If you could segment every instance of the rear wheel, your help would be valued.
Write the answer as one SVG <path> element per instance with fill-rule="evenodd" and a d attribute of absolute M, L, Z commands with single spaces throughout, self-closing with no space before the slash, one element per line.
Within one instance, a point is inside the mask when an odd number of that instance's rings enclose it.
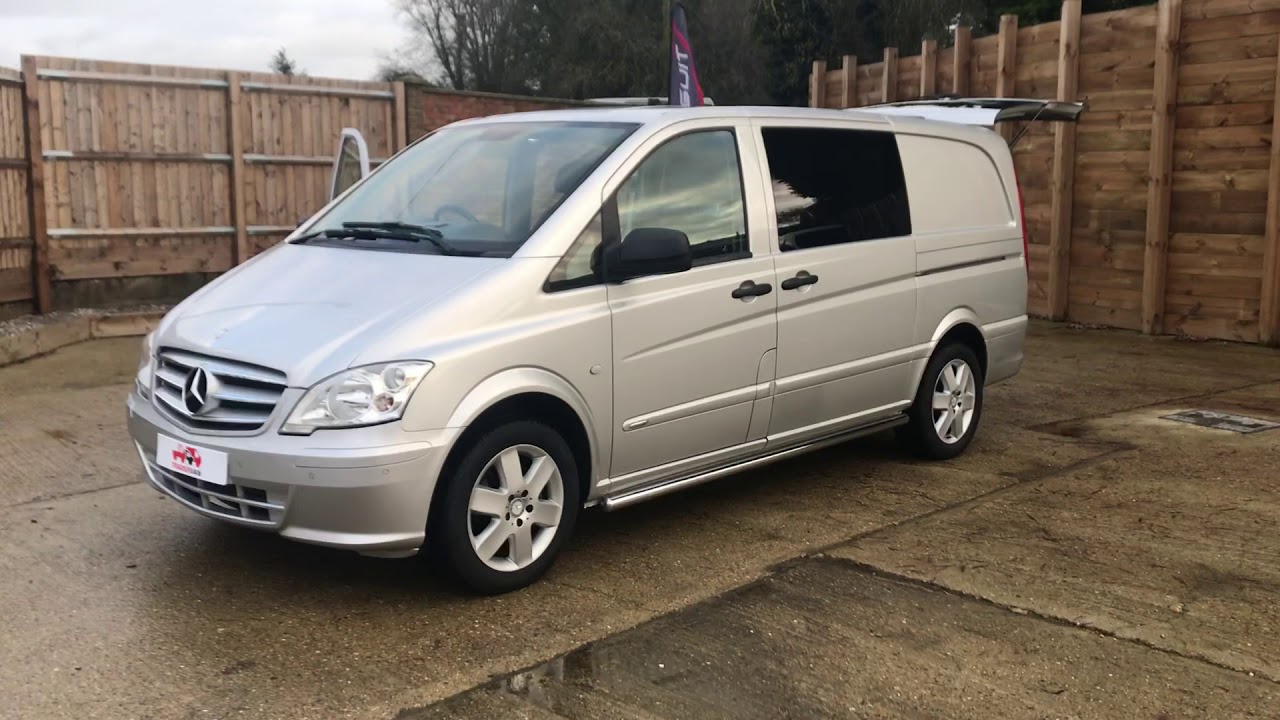
<path fill-rule="evenodd" d="M 956 343 L 941 347 L 933 356 L 927 366 L 909 414 L 909 422 L 900 433 L 900 437 L 911 451 L 926 459 L 941 460 L 956 457 L 964 451 L 972 440 L 981 418 L 983 395 L 983 380 L 982 369 L 973 350 L 965 345 Z"/>
<path fill-rule="evenodd" d="M 442 501 L 429 521 L 433 554 L 471 590 L 486 594 L 509 592 L 535 582 L 550 567 L 574 527 L 581 504 L 577 469 L 567 443 L 556 431 L 538 422 L 516 421 L 501 425 L 478 438 L 454 465 Z"/>

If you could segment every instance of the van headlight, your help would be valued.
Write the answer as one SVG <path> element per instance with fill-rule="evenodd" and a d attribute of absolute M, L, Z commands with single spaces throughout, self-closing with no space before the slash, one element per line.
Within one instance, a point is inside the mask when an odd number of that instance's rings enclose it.
<path fill-rule="evenodd" d="M 419 383 L 433 367 L 433 363 L 421 361 L 404 361 L 360 367 L 341 372 L 322 381 L 309 389 L 295 407 L 280 430 L 282 434 L 311 434 L 315 429 L 359 427 L 378 424 L 400 419 L 409 400 Z"/>
<path fill-rule="evenodd" d="M 150 394 L 152 363 L 154 348 L 154 331 L 144 337 L 135 380 L 136 389 L 141 397 L 148 398 Z"/>

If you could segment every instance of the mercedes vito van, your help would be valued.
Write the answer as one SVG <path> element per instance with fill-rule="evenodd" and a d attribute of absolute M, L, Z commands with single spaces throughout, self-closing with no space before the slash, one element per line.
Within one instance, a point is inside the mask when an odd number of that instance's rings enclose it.
<path fill-rule="evenodd" d="M 348 189 L 279 244 L 217 279 L 174 308 L 147 339 L 128 407 L 128 425 L 147 478 L 158 490 L 200 514 L 303 541 L 385 556 L 406 556 L 424 548 L 476 591 L 494 593 L 525 586 L 546 571 L 568 539 L 583 507 L 614 509 L 866 434 L 892 429 L 919 456 L 946 460 L 966 450 L 981 423 L 984 387 L 1019 372 L 1026 329 L 1026 246 L 1013 164 L 1006 142 L 988 129 L 879 113 L 743 107 L 623 107 L 528 113 L 462 121 L 425 136 Z"/>

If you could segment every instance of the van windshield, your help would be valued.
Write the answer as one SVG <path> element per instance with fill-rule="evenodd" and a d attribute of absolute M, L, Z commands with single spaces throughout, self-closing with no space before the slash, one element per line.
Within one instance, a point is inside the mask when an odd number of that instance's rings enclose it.
<path fill-rule="evenodd" d="M 402 252 L 497 257 L 510 257 L 608 155 L 639 126 L 634 124 L 587 122 L 511 122 L 447 128 L 432 134 L 386 164 L 311 225 L 305 234 L 291 242 Z"/>

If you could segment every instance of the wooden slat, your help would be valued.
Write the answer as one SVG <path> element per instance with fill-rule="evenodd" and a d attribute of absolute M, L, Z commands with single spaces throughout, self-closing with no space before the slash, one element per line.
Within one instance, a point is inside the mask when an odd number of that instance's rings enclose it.
<path fill-rule="evenodd" d="M 1051 318 L 1059 320 L 1066 318 L 1070 277 L 1070 243 L 1072 224 L 1075 164 L 1075 127 L 1073 123 L 1058 123 L 1055 128 L 1053 177 L 1051 183 L 1051 202 L 1048 306 Z M 1078 82 L 1081 5 L 1080 0 L 1066 0 L 1063 5 L 1060 38 L 1057 100 L 1072 101 L 1076 99 Z"/>
<path fill-rule="evenodd" d="M 95 238 L 112 237 L 137 237 L 227 235 L 233 234 L 235 229 L 228 226 L 175 226 L 173 227 L 137 227 L 115 228 L 98 227 L 82 228 L 52 228 L 48 230 L 48 237 L 59 239 L 89 237 Z"/>
<path fill-rule="evenodd" d="M 406 88 L 403 82 L 398 81 L 393 84 L 394 99 L 392 109 L 394 116 L 394 132 L 395 142 L 391 155 L 407 146 L 409 142 L 407 116 L 408 110 L 406 98 Z M 308 149 L 307 152 L 314 152 L 314 149 Z"/>
<path fill-rule="evenodd" d="M 33 257 L 32 268 L 37 312 L 43 314 L 51 311 L 52 293 L 48 259 L 47 211 L 42 139 L 48 129 L 47 120 L 42 116 L 39 100 L 39 83 L 36 58 L 29 56 L 22 56 L 22 65 L 25 82 L 25 122 L 29 165 L 27 174 L 28 184 L 28 207 L 29 227 L 33 243 Z"/>
<path fill-rule="evenodd" d="M 841 108 L 855 107 L 857 92 L 857 77 L 858 63 L 856 55 L 845 55 L 842 59 L 841 82 Z"/>
<path fill-rule="evenodd" d="M 920 97 L 930 97 L 936 94 L 938 48 L 936 40 L 927 39 L 922 42 L 921 57 Z"/>
<path fill-rule="evenodd" d="M 1259 341 L 1269 345 L 1280 345 L 1280 123 L 1273 123 L 1270 145 L 1270 160 L 1262 278 L 1260 298 Z M 1274 99 L 1273 116 L 1280 116 L 1280 92 L 1276 92 Z M 1277 58 L 1276 86 L 1280 89 L 1280 58 Z"/>
<path fill-rule="evenodd" d="M 296 83 L 290 84 L 255 82 L 243 81 L 241 85 L 242 91 L 255 92 L 306 95 L 323 95 L 341 97 L 361 97 L 394 99 L 394 92 L 390 89 L 371 89 L 351 87 L 339 87 L 325 86 L 307 83 Z"/>
<path fill-rule="evenodd" d="M 1270 10 L 1280 10 L 1280 0 L 1188 0 L 1183 11 L 1184 21 L 1189 20 L 1204 19 L 1237 15 L 1243 15 Z"/>
<path fill-rule="evenodd" d="M 50 80 L 84 82 L 173 87 L 195 87 L 216 88 L 225 86 L 225 82 L 219 80 L 204 78 L 148 75 L 45 69 L 38 69 L 38 78 Z"/>
<path fill-rule="evenodd" d="M 202 272 L 220 272 L 230 269 L 230 242 L 225 238 L 196 238 L 175 236 L 164 237 L 79 239 L 66 241 L 56 241 L 51 249 L 53 274 L 58 281 L 104 278 L 183 274 Z"/>
<path fill-rule="evenodd" d="M 1003 15 L 1000 19 L 998 39 L 995 97 L 1013 97 L 1016 86 L 1018 19 L 1016 15 Z M 1015 131 L 1012 123 L 1002 123 L 997 130 L 1007 140 L 1011 140 Z"/>
<path fill-rule="evenodd" d="M 884 49 L 882 66 L 883 72 L 881 94 L 881 102 L 893 102 L 897 100 L 898 66 L 899 53 L 897 48 L 888 47 Z"/>
<path fill-rule="evenodd" d="M 1178 74 L 1178 46 L 1181 23 L 1181 0 L 1160 0 L 1157 10 L 1158 16 L 1156 48 L 1150 157 L 1147 187 L 1147 224 L 1143 272 L 1144 282 L 1142 298 L 1142 331 L 1148 334 L 1159 334 L 1162 329 L 1168 262 L 1169 215 L 1173 178 L 1172 169 Z"/>
<path fill-rule="evenodd" d="M 969 79 L 972 48 L 972 32 L 970 28 L 965 26 L 956 27 L 953 61 L 952 88 L 953 94 L 962 95 L 968 94 L 970 85 Z"/>
<path fill-rule="evenodd" d="M 249 247 L 246 229 L 247 224 L 245 207 L 244 130 L 242 119 L 242 78 L 240 73 L 229 72 L 226 111 L 228 119 L 227 128 L 227 141 L 231 158 L 231 169 L 228 188 L 234 232 L 231 261 L 232 266 L 242 263 L 249 258 Z"/>
<path fill-rule="evenodd" d="M 825 106 L 826 81 L 826 68 L 827 64 L 825 60 L 813 60 L 810 82 L 810 107 L 815 108 L 821 108 Z"/>

